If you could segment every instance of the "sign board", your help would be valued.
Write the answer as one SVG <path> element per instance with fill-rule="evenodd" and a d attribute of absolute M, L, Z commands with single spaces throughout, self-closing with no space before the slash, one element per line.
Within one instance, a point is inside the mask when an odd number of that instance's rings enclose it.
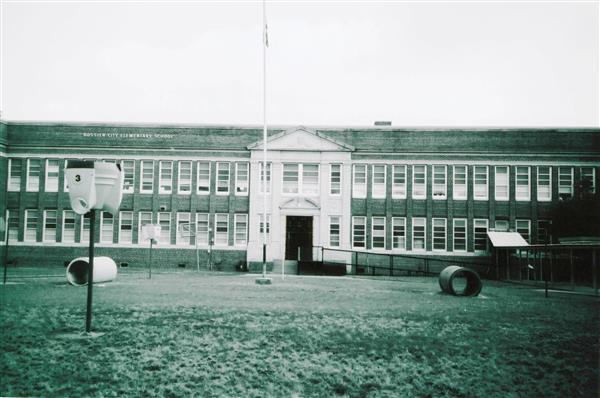
<path fill-rule="evenodd" d="M 158 241 L 160 237 L 161 230 L 161 226 L 156 224 L 147 224 L 142 227 L 142 239 L 146 241 L 147 240 L 153 239 L 156 241 Z"/>

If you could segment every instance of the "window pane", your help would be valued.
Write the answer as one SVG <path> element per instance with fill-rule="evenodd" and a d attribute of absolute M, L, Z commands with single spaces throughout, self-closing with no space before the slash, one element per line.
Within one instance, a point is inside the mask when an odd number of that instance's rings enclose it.
<path fill-rule="evenodd" d="M 209 215 L 205 213 L 196 213 L 196 232 L 197 240 L 199 245 L 209 245 Z"/>
<path fill-rule="evenodd" d="M 193 222 L 190 226 L 191 218 L 191 213 L 185 212 L 177 212 L 177 220 L 176 243 L 178 245 L 187 245 L 191 244 L 191 239 L 190 235 L 193 235 L 195 232 L 193 226 Z"/>
<path fill-rule="evenodd" d="M 159 243 L 167 245 L 171 244 L 170 232 L 171 222 L 171 213 L 165 212 L 161 213 L 158 213 L 158 223 L 161 228 Z"/>
<path fill-rule="evenodd" d="M 235 214 L 235 245 L 247 245 L 247 236 L 248 214 Z"/>
<path fill-rule="evenodd" d="M 547 201 L 551 200 L 551 167 L 545 166 L 541 166 L 536 170 L 538 170 L 537 181 L 537 199 L 541 201 Z"/>
<path fill-rule="evenodd" d="M 426 165 L 413 165 L 413 191 L 412 196 L 416 199 L 424 199 L 427 193 L 426 186 Z"/>
<path fill-rule="evenodd" d="M 148 244 L 149 242 L 148 240 L 144 240 L 143 232 L 143 228 L 145 225 L 152 224 L 152 213 L 150 212 L 139 212 L 138 217 L 139 215 L 138 234 L 138 243 L 141 244 Z"/>
<path fill-rule="evenodd" d="M 217 165 L 217 194 L 225 194 L 229 193 L 229 183 L 230 163 L 220 162 Z"/>
<path fill-rule="evenodd" d="M 509 172 L 507 166 L 495 166 L 495 200 L 500 200 L 505 201 L 509 199 Z"/>
<path fill-rule="evenodd" d="M 366 217 L 353 217 L 353 247 L 358 247 L 365 248 L 365 243 Z"/>
<path fill-rule="evenodd" d="M 446 166 L 442 165 L 433 165 L 433 199 L 446 199 Z"/>
<path fill-rule="evenodd" d="M 529 167 L 523 166 L 515 166 L 516 190 L 516 200 L 530 200 L 529 172 Z"/>
<path fill-rule="evenodd" d="M 183 194 L 190 194 L 192 186 L 191 181 L 192 183 L 192 165 L 191 161 L 179 161 L 178 164 L 179 171 L 178 172 L 178 193 Z"/>
<path fill-rule="evenodd" d="M 529 243 L 530 243 L 530 220 L 517 220 L 515 221 L 516 225 L 516 232 L 520 233 L 523 238 Z"/>
<path fill-rule="evenodd" d="M 474 166 L 474 177 L 473 175 L 474 183 L 474 198 L 481 200 L 488 200 L 488 183 L 487 166 Z"/>
<path fill-rule="evenodd" d="M 372 175 L 373 176 L 372 183 L 372 197 L 377 198 L 384 198 L 386 195 L 386 165 L 372 165 L 373 170 Z"/>
<path fill-rule="evenodd" d="M 466 244 L 466 240 L 467 226 L 466 219 L 454 219 L 453 221 L 454 229 L 453 233 L 454 243 L 454 251 L 466 251 L 467 247 Z"/>
<path fill-rule="evenodd" d="M 459 200 L 463 200 L 467 199 L 467 166 L 453 166 L 454 173 L 453 178 L 453 198 Z"/>
<path fill-rule="evenodd" d="M 135 162 L 132 160 L 124 160 L 120 162 L 123 172 L 123 192 L 128 193 L 133 193 L 134 189 L 135 167 Z"/>
<path fill-rule="evenodd" d="M 385 217 L 372 217 L 372 248 L 376 249 L 378 248 L 385 249 L 385 224 L 386 220 Z"/>
<path fill-rule="evenodd" d="M 319 166 L 315 164 L 302 164 L 302 194 L 319 194 Z"/>
<path fill-rule="evenodd" d="M 260 174 L 261 172 L 260 179 L 261 177 L 260 184 L 260 192 L 263 193 L 265 192 L 265 186 L 266 188 L 266 192 L 267 194 L 271 192 L 271 163 L 267 163 L 267 164 L 266 187 L 264 184 L 265 175 L 264 174 L 264 164 L 262 161 L 260 164 Z"/>
<path fill-rule="evenodd" d="M 474 219 L 474 251 L 487 251 L 487 238 L 488 224 L 488 220 L 484 219 Z"/>
<path fill-rule="evenodd" d="M 573 167 L 558 167 L 558 191 L 560 199 L 567 199 L 573 196 Z"/>
<path fill-rule="evenodd" d="M 365 198 L 367 190 L 366 187 L 366 165 L 353 165 L 353 197 L 360 198 Z"/>
<path fill-rule="evenodd" d="M 433 250 L 446 250 L 446 219 L 435 218 L 432 219 L 433 237 Z"/>
<path fill-rule="evenodd" d="M 119 219 L 120 224 L 119 231 L 119 243 L 125 243 L 130 244 L 133 240 L 133 212 L 129 211 L 120 212 Z"/>
<path fill-rule="evenodd" d="M 393 168 L 392 198 L 406 198 L 406 165 L 394 165 Z"/>
<path fill-rule="evenodd" d="M 140 190 L 145 193 L 149 193 L 153 192 L 154 172 L 154 165 L 153 161 L 141 161 L 142 172 L 141 185 Z"/>
<path fill-rule="evenodd" d="M 413 218 L 413 250 L 425 250 L 425 239 L 426 233 L 425 218 Z"/>
<path fill-rule="evenodd" d="M 330 218 L 329 237 L 329 245 L 332 247 L 339 247 L 340 245 L 340 219 L 342 219 L 338 216 L 331 216 Z"/>
<path fill-rule="evenodd" d="M 37 241 L 37 236 L 38 214 L 38 210 L 25 210 L 25 226 L 24 241 L 29 242 L 33 242 Z"/>
<path fill-rule="evenodd" d="M 282 193 L 298 193 L 298 189 L 299 179 L 298 175 L 299 165 L 297 164 L 283 164 L 283 180 Z"/>
<path fill-rule="evenodd" d="M 57 220 L 57 210 L 44 210 L 44 219 L 43 242 L 56 242 Z"/>
<path fill-rule="evenodd" d="M 406 218 L 398 218 L 394 217 L 392 220 L 392 225 L 393 231 L 392 229 L 393 249 L 406 249 Z"/>
<path fill-rule="evenodd" d="M 228 214 L 215 214 L 215 245 L 219 245 L 226 246 L 228 245 Z"/>
<path fill-rule="evenodd" d="M 75 212 L 71 210 L 64 210 L 63 213 L 62 241 L 63 242 L 75 242 Z"/>
<path fill-rule="evenodd" d="M 210 162 L 199 162 L 197 168 L 197 190 L 199 194 L 206 194 L 210 192 Z"/>
<path fill-rule="evenodd" d="M 22 159 L 9 159 L 9 172 L 8 191 L 19 191 L 21 186 L 22 164 Z"/>
<path fill-rule="evenodd" d="M 171 193 L 172 189 L 173 171 L 173 161 L 160 161 L 159 189 L 159 193 Z"/>
<path fill-rule="evenodd" d="M 41 166 L 41 159 L 28 159 L 28 163 L 27 186 L 27 191 L 39 191 L 39 182 Z"/>
<path fill-rule="evenodd" d="M 19 233 L 19 209 L 12 209 L 8 211 L 7 222 L 8 238 L 9 242 L 17 242 Z"/>
<path fill-rule="evenodd" d="M 59 169 L 59 159 L 48 159 L 46 163 L 46 172 L 45 187 L 45 191 L 50 192 L 54 192 L 58 191 Z"/>
<path fill-rule="evenodd" d="M 249 168 L 249 164 L 244 162 L 245 163 L 236 163 L 236 194 L 247 194 L 248 192 Z"/>
<path fill-rule="evenodd" d="M 337 164 L 332 164 L 330 167 L 330 194 L 337 195 L 341 194 L 341 165 Z"/>

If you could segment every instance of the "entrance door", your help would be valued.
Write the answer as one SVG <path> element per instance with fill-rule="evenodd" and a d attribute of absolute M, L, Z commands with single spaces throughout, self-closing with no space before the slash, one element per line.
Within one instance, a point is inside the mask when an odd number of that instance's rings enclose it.
<path fill-rule="evenodd" d="M 298 249 L 300 246 L 300 260 L 305 261 L 312 261 L 312 245 L 313 217 L 309 216 L 286 216 L 286 243 L 285 260 L 298 260 Z"/>

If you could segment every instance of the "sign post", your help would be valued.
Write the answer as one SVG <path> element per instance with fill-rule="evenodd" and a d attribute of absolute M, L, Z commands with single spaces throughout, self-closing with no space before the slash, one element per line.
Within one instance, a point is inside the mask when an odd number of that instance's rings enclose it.
<path fill-rule="evenodd" d="M 96 211 L 91 209 L 90 214 L 90 230 L 89 253 L 89 258 L 88 262 L 89 266 L 88 271 L 87 297 L 86 316 L 86 332 L 91 333 L 92 313 L 93 280 L 94 260 L 94 237 L 95 219 Z"/>
<path fill-rule="evenodd" d="M 148 278 L 151 279 L 152 255 L 153 244 L 155 243 L 160 236 L 161 230 L 161 226 L 157 224 L 147 224 L 142 226 L 142 238 L 145 240 L 149 240 L 149 274 Z"/>

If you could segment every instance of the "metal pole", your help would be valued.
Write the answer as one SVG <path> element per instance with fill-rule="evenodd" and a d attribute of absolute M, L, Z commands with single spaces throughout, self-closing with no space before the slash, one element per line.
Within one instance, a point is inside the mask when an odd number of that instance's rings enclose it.
<path fill-rule="evenodd" d="M 575 282 L 574 279 L 574 269 L 573 254 L 573 250 L 571 249 L 569 250 L 570 264 L 570 278 L 571 288 L 573 291 Z"/>
<path fill-rule="evenodd" d="M 518 251 L 518 260 L 519 276 L 519 281 L 522 281 L 522 262 L 521 249 L 517 249 Z"/>
<path fill-rule="evenodd" d="M 596 295 L 598 295 L 598 281 L 596 257 L 596 250 L 592 248 L 592 266 L 593 270 L 592 274 L 593 280 L 593 288 Z"/>
<path fill-rule="evenodd" d="M 510 255 L 508 247 L 506 250 L 506 274 L 507 280 L 510 280 Z"/>
<path fill-rule="evenodd" d="M 264 218 L 263 231 L 263 254 L 262 277 L 266 279 L 266 265 L 267 243 L 267 234 L 266 230 L 267 216 L 267 191 L 266 187 L 267 181 L 267 115 L 266 107 L 267 103 L 266 97 L 267 93 L 266 68 L 266 48 L 268 44 L 266 16 L 266 2 L 263 0 L 263 27 L 264 31 L 263 44 L 263 171 L 264 175 L 263 186 L 263 214 Z"/>
<path fill-rule="evenodd" d="M 86 332 L 89 333 L 91 332 L 92 315 L 92 307 L 93 285 L 94 256 L 94 242 L 95 220 L 95 216 L 96 210 L 91 210 L 90 219 L 90 239 L 89 244 L 88 279 L 87 298 L 86 321 Z"/>
<path fill-rule="evenodd" d="M 195 247 L 196 254 L 197 270 L 199 273 L 200 269 L 200 262 L 199 251 L 198 246 L 197 233 L 194 233 Z"/>
<path fill-rule="evenodd" d="M 151 271 L 152 263 L 152 255 L 153 243 L 154 239 L 152 238 L 150 238 L 150 243 L 149 260 L 149 279 L 151 279 L 151 275 L 152 269 Z"/>
<path fill-rule="evenodd" d="M 5 232 L 6 234 L 5 246 L 4 261 L 4 267 L 3 284 L 6 284 L 7 279 L 7 275 L 8 255 L 9 244 L 8 235 L 9 233 L 8 228 L 8 224 L 7 222 L 7 227 Z"/>

